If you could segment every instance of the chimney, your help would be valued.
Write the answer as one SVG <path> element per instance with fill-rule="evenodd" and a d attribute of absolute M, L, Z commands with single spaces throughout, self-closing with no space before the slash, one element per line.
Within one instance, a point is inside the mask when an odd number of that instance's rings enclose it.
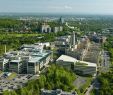
<path fill-rule="evenodd" d="M 5 46 L 5 54 L 6 52 L 6 44 Z"/>

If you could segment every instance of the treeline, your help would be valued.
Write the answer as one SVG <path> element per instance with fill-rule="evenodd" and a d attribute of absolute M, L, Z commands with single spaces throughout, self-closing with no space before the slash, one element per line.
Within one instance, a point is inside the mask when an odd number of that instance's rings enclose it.
<path fill-rule="evenodd" d="M 68 91 L 75 90 L 75 88 L 72 83 L 74 83 L 72 82 L 76 79 L 76 75 L 72 72 L 67 70 L 62 67 L 57 66 L 55 65 L 51 65 L 53 66 L 49 67 L 46 73 L 47 74 L 42 74 L 39 79 L 35 80 L 32 80 L 28 82 L 27 86 L 18 90 L 9 92 L 10 91 L 6 91 L 2 94 L 5 95 L 40 95 L 40 91 L 42 88 L 50 90 L 53 89 L 61 89 L 65 91 Z"/>
<path fill-rule="evenodd" d="M 1 31 L 0 32 L 24 32 L 22 33 L 27 32 L 37 32 L 39 33 L 40 32 L 40 28 L 43 22 L 44 24 L 44 21 L 31 20 L 25 21 L 13 19 L 0 19 L 0 30 L 3 30 Z M 108 18 L 106 19 L 102 18 L 100 19 L 94 19 L 96 20 L 92 19 L 88 20 L 89 19 L 84 20 L 72 21 L 67 21 L 71 27 L 72 26 L 76 27 L 81 31 L 86 31 L 84 32 L 90 31 L 101 32 L 102 29 L 108 28 L 112 28 L 113 26 L 113 20 L 112 18 Z M 51 22 L 47 22 L 47 24 L 48 24 L 52 27 L 59 26 L 60 24 L 59 23 L 58 21 L 53 21 Z M 66 27 L 65 24 L 63 24 L 61 26 L 65 27 L 64 28 L 63 30 L 66 31 L 72 31 L 72 30 Z"/>
<path fill-rule="evenodd" d="M 111 64 L 113 61 L 113 36 L 109 36 L 106 43 L 104 43 L 103 48 L 109 52 Z"/>
<path fill-rule="evenodd" d="M 0 19 L 0 28 L 16 28 L 20 26 L 21 25 L 21 21 L 13 19 Z"/>
<path fill-rule="evenodd" d="M 101 85 L 100 89 L 99 90 L 99 95 L 113 95 L 113 70 L 108 73 L 102 74 L 101 74 L 98 79 L 99 79 L 99 81 Z"/>
<path fill-rule="evenodd" d="M 77 27 L 81 30 L 79 31 L 90 31 L 101 32 L 102 29 L 108 28 L 112 28 L 113 26 L 113 19 L 107 18 L 109 19 L 103 19 L 105 18 L 101 19 L 97 19 L 93 20 L 89 19 L 91 20 L 86 20 L 74 21 L 70 21 L 70 25 Z"/>
<path fill-rule="evenodd" d="M 41 34 L 1 34 L 0 37 L 0 54 L 1 56 L 4 52 L 4 48 L 6 44 L 7 50 L 7 51 L 11 49 L 17 50 L 21 45 L 26 44 L 33 44 L 39 42 L 53 41 L 55 39 L 54 35 L 50 34 L 42 35 L 44 34 L 39 35 Z"/>
<path fill-rule="evenodd" d="M 41 25 L 45 22 L 44 21 L 30 20 L 20 20 L 8 18 L 4 19 L 0 19 L 0 33 L 9 32 L 15 32 L 20 33 L 23 32 L 21 33 L 29 32 L 27 33 L 36 32 L 40 33 L 40 29 Z M 54 21 L 53 22 L 49 22 L 46 24 L 48 24 L 52 27 L 59 26 L 59 23 Z"/>

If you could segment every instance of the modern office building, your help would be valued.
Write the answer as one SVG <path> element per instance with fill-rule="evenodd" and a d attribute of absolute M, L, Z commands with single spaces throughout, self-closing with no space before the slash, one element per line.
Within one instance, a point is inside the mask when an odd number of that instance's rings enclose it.
<path fill-rule="evenodd" d="M 42 51 L 44 52 L 40 52 L 32 54 L 32 57 L 29 59 L 27 69 L 27 73 L 35 73 L 33 74 L 38 73 L 39 73 L 43 67 L 45 67 L 49 62 L 51 58 L 51 52 L 50 51 L 46 52 L 48 51 Z"/>
<path fill-rule="evenodd" d="M 52 28 L 52 32 L 56 33 L 59 32 L 63 31 L 63 27 L 61 26 L 56 26 Z"/>
<path fill-rule="evenodd" d="M 59 21 L 58 21 L 60 25 L 64 24 L 65 22 L 64 18 L 62 17 L 60 17 Z"/>
<path fill-rule="evenodd" d="M 92 75 L 96 74 L 97 70 L 97 64 L 95 63 L 87 62 L 78 60 L 72 57 L 66 55 L 62 55 L 56 60 L 56 64 L 60 66 L 62 66 L 68 69 L 68 70 L 72 70 L 79 74 L 86 75 Z"/>
<path fill-rule="evenodd" d="M 22 61 L 20 60 L 11 60 L 9 63 L 9 71 L 11 72 L 15 72 L 19 74 L 22 73 Z"/>
<path fill-rule="evenodd" d="M 0 70 L 5 71 L 7 71 L 7 68 L 10 66 L 8 65 L 9 59 L 1 58 L 0 58 Z"/>
<path fill-rule="evenodd" d="M 0 69 L 4 71 L 6 70 L 11 72 L 15 72 L 21 74 L 35 74 L 40 73 L 41 69 L 47 65 L 52 59 L 52 52 L 48 50 L 42 50 L 44 49 L 39 46 L 33 45 L 29 46 L 31 45 L 23 45 L 20 49 L 19 51 L 13 51 L 5 53 L 3 58 L 0 61 L 1 68 Z"/>

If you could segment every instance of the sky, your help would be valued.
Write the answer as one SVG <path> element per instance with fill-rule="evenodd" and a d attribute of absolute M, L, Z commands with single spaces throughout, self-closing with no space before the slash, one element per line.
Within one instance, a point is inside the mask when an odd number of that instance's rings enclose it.
<path fill-rule="evenodd" d="M 82 14 L 113 14 L 113 0 L 0 0 L 0 12 L 7 12 L 11 13 L 9 12 L 24 13 L 32 13 L 30 12 L 35 13 L 65 13 Z"/>

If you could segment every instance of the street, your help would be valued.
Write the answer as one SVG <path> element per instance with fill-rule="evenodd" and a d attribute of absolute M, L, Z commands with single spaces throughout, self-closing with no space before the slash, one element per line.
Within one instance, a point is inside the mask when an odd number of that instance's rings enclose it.
<path fill-rule="evenodd" d="M 96 77 L 93 82 L 89 87 L 90 88 L 87 88 L 85 95 L 90 95 L 90 93 L 93 89 L 97 89 L 97 91 L 100 87 L 100 84 L 97 79 Z M 95 94 L 98 95 L 98 94 L 99 93 Z"/>
<path fill-rule="evenodd" d="M 103 51 L 102 54 L 103 60 L 101 66 L 101 72 L 108 72 L 109 71 L 110 63 L 110 58 L 108 52 L 109 51 Z"/>
<path fill-rule="evenodd" d="M 100 68 L 99 66 L 99 70 L 102 74 L 102 72 L 108 72 L 109 71 L 110 63 L 110 58 L 108 52 L 109 51 L 103 51 L 101 57 L 102 55 L 102 60 L 103 58 Z M 92 90 L 93 89 L 97 89 L 97 91 L 100 87 L 100 84 L 97 79 L 97 76 L 96 76 L 93 82 L 89 87 L 90 88 L 87 88 L 85 95 L 90 95 L 90 93 Z M 98 90 L 97 93 L 96 95 L 98 95 Z"/>

